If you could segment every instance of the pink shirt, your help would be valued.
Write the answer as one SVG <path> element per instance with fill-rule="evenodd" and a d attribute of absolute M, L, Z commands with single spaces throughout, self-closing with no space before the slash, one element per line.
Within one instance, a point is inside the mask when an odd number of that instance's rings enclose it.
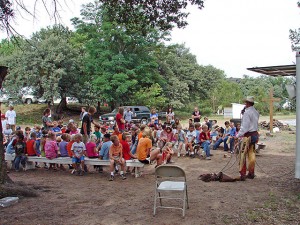
<path fill-rule="evenodd" d="M 97 145 L 93 142 L 89 142 L 87 143 L 86 144 L 86 148 L 87 156 L 91 158 L 92 157 L 98 157 L 98 153 L 95 153 L 94 150 L 96 146 Z"/>
<path fill-rule="evenodd" d="M 47 140 L 45 144 L 45 148 L 44 146 L 46 158 L 51 159 L 57 158 L 57 155 L 58 147 L 56 143 L 56 141 L 51 140 Z"/>
<path fill-rule="evenodd" d="M 79 134 L 78 129 L 74 130 L 72 130 L 68 133 L 71 135 L 78 134 L 78 132 Z"/>

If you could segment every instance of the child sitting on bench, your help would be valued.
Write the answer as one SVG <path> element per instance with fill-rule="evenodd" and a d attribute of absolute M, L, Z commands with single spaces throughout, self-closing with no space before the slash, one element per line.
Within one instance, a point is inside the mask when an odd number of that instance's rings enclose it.
<path fill-rule="evenodd" d="M 72 160 L 73 166 L 74 169 L 75 167 L 75 173 L 76 171 L 78 175 L 83 175 L 84 167 L 85 169 L 84 160 L 84 155 L 86 155 L 86 148 L 85 144 L 81 141 L 82 139 L 82 135 L 80 134 L 76 134 L 74 138 L 75 140 L 75 141 L 72 145 L 71 150 L 73 154 Z M 79 170 L 78 164 L 79 162 L 81 166 L 81 170 Z"/>
<path fill-rule="evenodd" d="M 120 143 L 120 141 L 117 135 L 112 135 L 111 138 L 112 144 L 109 151 L 110 165 L 110 169 L 111 175 L 109 179 L 109 181 L 113 181 L 114 179 L 114 174 L 115 164 L 120 164 L 121 166 L 121 170 L 120 174 L 122 178 L 122 180 L 124 180 L 126 179 L 125 172 L 125 161 L 123 157 L 122 146 Z"/>

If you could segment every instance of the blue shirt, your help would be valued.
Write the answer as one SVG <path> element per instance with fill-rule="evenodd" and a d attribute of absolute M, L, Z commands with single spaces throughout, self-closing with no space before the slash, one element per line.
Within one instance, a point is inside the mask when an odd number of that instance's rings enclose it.
<path fill-rule="evenodd" d="M 200 143 L 200 131 L 199 130 L 195 130 L 196 134 L 195 142 L 196 144 Z"/>
<path fill-rule="evenodd" d="M 150 119 L 153 120 L 151 119 L 155 117 L 156 119 L 154 122 L 154 124 L 158 124 L 158 114 L 156 113 L 154 114 L 150 114 Z"/>
<path fill-rule="evenodd" d="M 230 129 L 230 136 L 234 137 L 236 132 L 236 127 L 234 127 Z"/>
<path fill-rule="evenodd" d="M 99 155 L 103 157 L 103 160 L 109 160 L 109 150 L 112 144 L 112 142 L 110 141 L 106 142 L 104 142 L 99 153 Z"/>
<path fill-rule="evenodd" d="M 62 157 L 68 157 L 69 155 L 68 154 L 67 147 L 66 149 L 68 142 L 64 141 L 61 141 L 59 144 L 59 148 L 61 156 Z"/>
<path fill-rule="evenodd" d="M 56 133 L 57 132 L 61 132 L 61 129 L 58 127 L 53 127 L 51 130 Z M 56 134 L 56 136 L 59 136 L 61 134 Z"/>

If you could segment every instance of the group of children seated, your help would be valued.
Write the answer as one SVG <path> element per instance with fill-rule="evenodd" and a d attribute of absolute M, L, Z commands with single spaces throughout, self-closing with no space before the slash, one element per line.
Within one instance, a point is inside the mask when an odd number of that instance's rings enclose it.
<path fill-rule="evenodd" d="M 224 143 L 224 150 L 228 152 L 228 143 L 232 152 L 233 138 L 239 128 L 235 128 L 233 123 L 225 122 L 225 127 L 224 129 L 217 126 L 215 121 L 211 124 L 206 117 L 203 123 L 189 123 L 188 129 L 183 129 L 179 119 L 175 119 L 172 124 L 159 121 L 155 124 L 151 123 L 146 125 L 127 123 L 125 131 L 121 133 L 117 125 L 113 122 L 100 124 L 95 124 L 93 132 L 86 143 L 82 143 L 82 136 L 77 124 L 71 119 L 67 125 L 63 125 L 63 121 L 53 122 L 53 126 L 49 129 L 43 129 L 37 125 L 32 128 L 26 127 L 24 131 L 18 125 L 13 132 L 8 125 L 3 130 L 6 153 L 11 154 L 15 154 L 14 167 L 16 171 L 20 171 L 20 163 L 25 170 L 27 156 L 41 156 L 51 160 L 60 157 L 72 157 L 72 165 L 69 165 L 69 169 L 72 169 L 72 174 L 83 175 L 88 169 L 84 163 L 85 157 L 92 158 L 98 158 L 101 160 L 110 160 L 110 181 L 114 180 L 114 174 L 118 172 L 118 164 L 121 168 L 120 175 L 123 180 L 126 179 L 126 172 L 129 173 L 129 168 L 126 169 L 126 160 L 137 159 L 141 162 L 147 164 L 156 161 L 157 166 L 166 163 L 172 163 L 172 157 L 176 151 L 178 157 L 187 155 L 194 159 L 197 155 L 204 159 L 210 160 L 212 155 L 209 151 L 213 142 L 213 149 L 217 149 L 222 142 Z M 51 170 L 66 170 L 65 166 L 52 163 L 48 164 L 43 164 L 44 168 Z M 103 170 L 102 166 L 94 166 L 101 173 Z M 42 166 L 36 163 L 37 168 Z M 199 151 L 201 147 L 204 151 Z"/>

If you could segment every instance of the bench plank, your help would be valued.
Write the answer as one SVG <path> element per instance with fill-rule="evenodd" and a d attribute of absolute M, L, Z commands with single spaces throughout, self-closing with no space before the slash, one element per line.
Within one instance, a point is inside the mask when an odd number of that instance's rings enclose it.
<path fill-rule="evenodd" d="M 28 156 L 27 158 L 27 162 L 32 165 L 28 165 L 28 169 L 33 168 L 34 168 L 33 164 L 31 163 L 37 162 L 42 163 L 46 163 L 65 164 L 72 164 L 72 158 L 68 157 L 59 157 L 51 160 L 44 157 L 32 156 Z M 91 158 L 85 157 L 85 163 L 86 165 L 90 165 L 109 166 L 111 161 L 107 160 L 101 160 L 97 158 Z M 138 168 L 143 168 L 144 164 L 140 162 L 136 159 L 131 159 L 133 160 L 126 160 L 126 166 L 135 168 L 135 177 L 138 177 Z M 16 155 L 12 154 L 5 154 L 5 160 L 8 161 L 13 161 Z"/>

